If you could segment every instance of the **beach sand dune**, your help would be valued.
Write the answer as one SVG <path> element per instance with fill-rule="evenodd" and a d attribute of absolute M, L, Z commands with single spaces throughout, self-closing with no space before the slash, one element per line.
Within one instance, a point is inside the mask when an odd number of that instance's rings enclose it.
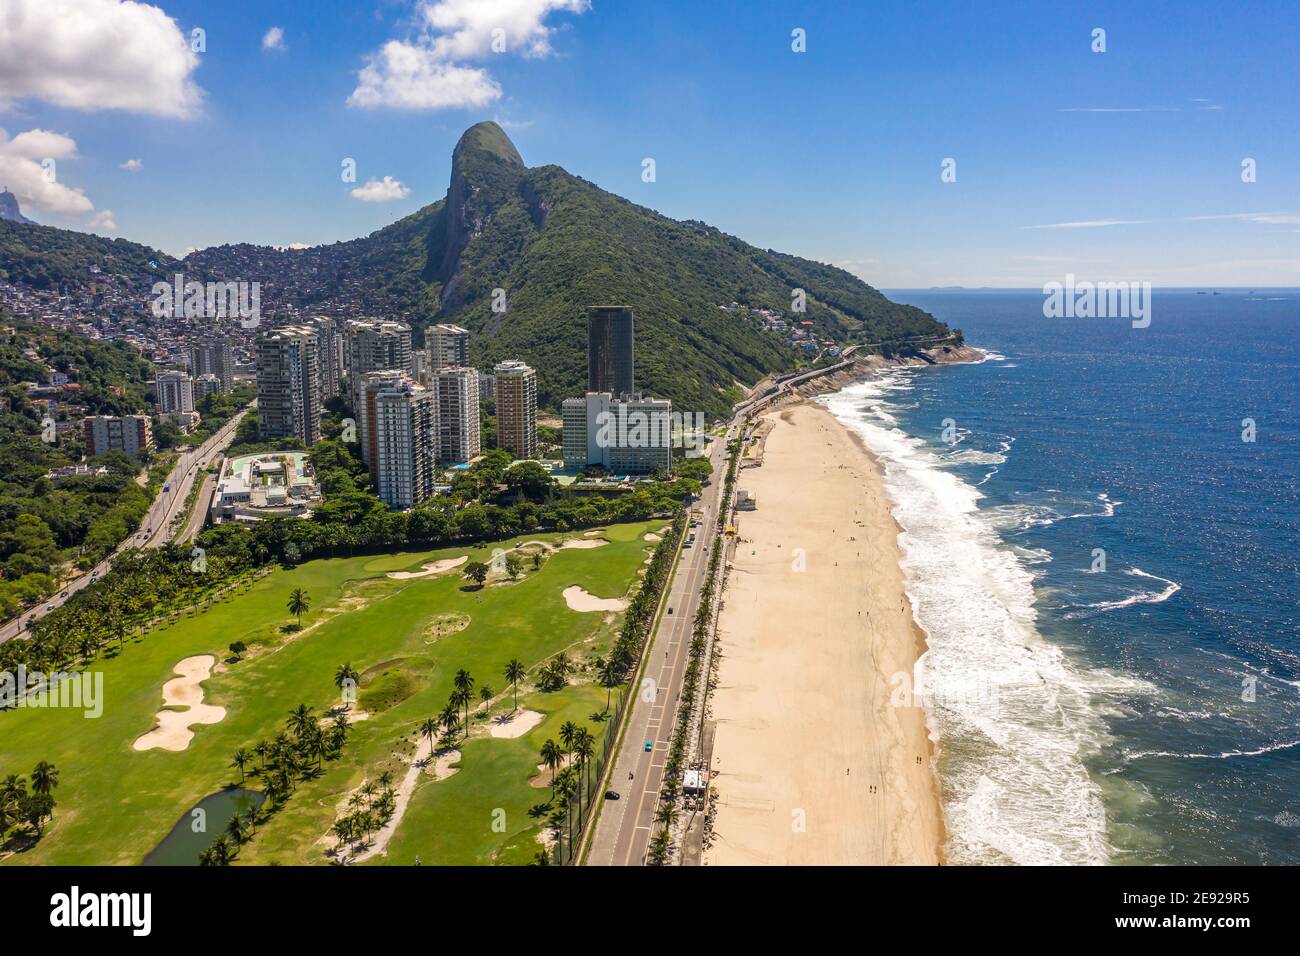
<path fill-rule="evenodd" d="M 938 864 L 943 837 L 942 818 L 924 710 L 891 705 L 892 680 L 911 673 L 924 644 L 905 596 L 895 522 L 889 510 L 881 474 L 863 447 L 820 405 L 798 405 L 771 417 L 762 467 L 741 470 L 736 485 L 754 495 L 758 509 L 737 515 L 739 537 L 719 625 L 722 656 L 713 704 L 716 732 L 712 760 L 718 807 L 707 864 Z"/>

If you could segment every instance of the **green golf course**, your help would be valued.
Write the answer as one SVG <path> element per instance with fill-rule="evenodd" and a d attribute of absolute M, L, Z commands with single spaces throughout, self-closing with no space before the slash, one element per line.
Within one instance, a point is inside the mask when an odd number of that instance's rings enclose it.
<path fill-rule="evenodd" d="M 534 534 L 481 546 L 318 560 L 268 574 L 205 610 L 188 611 L 177 622 L 127 642 L 121 653 L 95 660 L 90 669 L 103 672 L 103 714 L 94 720 L 73 709 L 20 709 L 0 714 L 0 777 L 28 774 L 40 760 L 57 766 L 56 810 L 35 844 L 3 857 L 3 864 L 139 865 L 198 803 L 232 785 L 262 791 L 256 756 L 242 772 L 231 763 L 234 752 L 283 735 L 291 712 L 304 703 L 325 727 L 342 711 L 352 720 L 342 752 L 296 782 L 292 794 L 273 812 L 267 812 L 238 852 L 237 864 L 324 864 L 336 861 L 330 831 L 360 787 L 387 772 L 394 790 L 408 773 L 426 721 L 444 710 L 459 670 L 474 677 L 472 720 L 454 736 L 457 754 L 417 772 L 381 850 L 363 861 L 371 864 L 526 864 L 537 854 L 544 819 L 528 812 L 550 798 L 539 776 L 539 750 L 567 722 L 603 735 L 593 716 L 605 709 L 608 690 L 597 682 L 595 659 L 609 651 L 622 621 L 618 610 L 573 610 L 563 592 L 577 585 L 591 598 L 618 600 L 636 588 L 664 518 L 577 534 Z M 176 664 L 197 655 L 212 655 L 217 662 L 201 685 L 203 704 L 226 710 L 216 722 L 193 724 L 183 749 L 134 749 L 133 744 L 154 729 Z M 540 666 L 562 652 L 576 665 L 558 690 L 538 690 Z M 490 564 L 497 549 L 516 554 L 513 581 L 500 559 L 481 588 L 462 573 L 475 562 Z M 360 674 L 357 698 L 346 706 L 334 677 L 344 663 Z M 503 722 L 516 711 L 506 665 L 515 658 L 526 668 L 513 727 Z M 297 589 L 310 601 L 300 620 L 286 608 Z M 445 565 L 423 576 L 391 577 L 441 560 Z M 216 837 L 228 821 L 210 819 L 206 830 Z M 237 660 L 228 648 L 237 641 L 247 646 Z M 484 684 L 493 690 L 490 701 L 479 701 Z"/>

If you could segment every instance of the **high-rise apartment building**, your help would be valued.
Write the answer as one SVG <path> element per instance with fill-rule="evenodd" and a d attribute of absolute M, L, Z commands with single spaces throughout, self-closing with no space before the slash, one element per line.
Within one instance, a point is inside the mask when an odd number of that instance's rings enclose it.
<path fill-rule="evenodd" d="M 468 345 L 470 334 L 467 330 L 459 326 L 450 324 L 439 324 L 428 329 L 425 334 L 427 361 L 427 372 L 431 375 L 444 367 L 467 367 L 469 363 Z"/>
<path fill-rule="evenodd" d="M 317 316 L 310 319 L 308 324 L 317 331 L 317 348 L 321 398 L 323 402 L 340 394 L 342 371 L 340 349 L 341 341 L 335 320 L 330 317 Z"/>
<path fill-rule="evenodd" d="M 222 394 L 222 387 L 220 379 L 214 373 L 205 373 L 195 378 L 193 387 L 195 404 L 200 403 L 208 394 Z"/>
<path fill-rule="evenodd" d="M 373 441 L 372 471 L 377 497 L 391 508 L 410 509 L 432 496 L 436 465 L 437 407 L 434 393 L 406 376 L 397 381 L 385 381 L 377 378 L 367 382 L 366 390 L 370 406 Z"/>
<path fill-rule="evenodd" d="M 83 419 L 83 435 L 87 457 L 91 458 L 113 451 L 119 451 L 136 458 L 144 458 L 153 448 L 152 425 L 147 415 L 129 415 L 125 416 L 93 416 Z"/>
<path fill-rule="evenodd" d="M 363 459 L 368 465 L 370 443 L 367 439 L 367 421 L 365 404 L 360 397 L 367 373 L 378 371 L 393 370 L 411 374 L 412 368 L 411 330 L 403 323 L 384 320 L 354 320 L 347 323 L 347 331 L 349 400 L 357 420 L 358 436 L 361 443 Z"/>
<path fill-rule="evenodd" d="M 259 434 L 264 440 L 296 436 L 309 446 L 320 439 L 321 399 L 317 348 L 319 343 L 315 327 L 303 325 L 270 330 L 258 336 L 256 348 L 256 374 Z"/>
<path fill-rule="evenodd" d="M 368 421 L 372 421 L 375 413 L 374 402 L 380 392 L 396 388 L 409 379 L 408 373 L 396 369 L 390 369 L 365 373 L 354 408 L 359 418 Z M 366 429 L 358 438 L 361 445 L 363 461 L 371 463 L 372 480 L 374 477 L 373 463 L 377 452 L 377 433 L 372 429 Z"/>
<path fill-rule="evenodd" d="M 442 464 L 457 464 L 467 462 L 480 453 L 480 420 L 477 370 L 464 367 L 440 368 L 434 375 L 433 388 L 437 394 L 438 462 Z"/>
<path fill-rule="evenodd" d="M 511 360 L 497 364 L 494 370 L 498 447 L 509 452 L 519 459 L 535 459 L 537 452 L 537 391 L 536 372 L 524 362 Z"/>
<path fill-rule="evenodd" d="M 176 370 L 158 370 L 155 379 L 155 391 L 161 413 L 189 413 L 195 411 L 194 383 L 190 376 L 184 372 Z"/>
<path fill-rule="evenodd" d="M 632 308 L 621 306 L 596 306 L 588 309 L 588 392 L 607 392 L 617 398 L 635 393 L 634 375 L 633 314 Z"/>
<path fill-rule="evenodd" d="M 225 335 L 191 345 L 190 351 L 190 373 L 195 378 L 208 374 L 214 375 L 220 383 L 220 391 L 227 394 L 232 390 L 234 382 L 235 361 L 233 355 L 231 339 Z"/>

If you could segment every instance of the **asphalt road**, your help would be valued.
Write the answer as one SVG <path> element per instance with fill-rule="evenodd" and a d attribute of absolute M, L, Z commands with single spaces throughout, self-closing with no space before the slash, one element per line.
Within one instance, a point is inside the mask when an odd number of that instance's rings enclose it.
<path fill-rule="evenodd" d="M 114 552 L 92 569 L 65 585 L 61 592 L 41 605 L 0 626 L 0 642 L 12 639 L 30 624 L 61 605 L 76 592 L 87 586 L 97 577 L 107 572 L 113 559 L 123 551 L 134 548 L 159 547 L 171 540 L 171 519 L 184 508 L 188 492 L 196 477 L 205 477 L 204 468 L 222 454 L 233 438 L 239 422 L 249 410 L 245 408 L 200 446 L 183 451 L 165 483 L 171 485 L 168 492 L 160 491 L 141 522 L 141 530 L 125 539 Z M 196 511 L 203 511 L 202 496 L 196 503 Z M 186 531 L 194 524 L 192 520 L 186 524 Z"/>
<path fill-rule="evenodd" d="M 689 655 L 693 621 L 697 610 L 712 548 L 723 546 L 716 527 L 718 508 L 725 480 L 728 447 L 740 426 L 733 423 L 724 438 L 715 441 L 709 455 L 714 472 L 696 507 L 702 513 L 694 544 L 683 552 L 666 601 L 673 614 L 664 613 L 651 641 L 636 698 L 608 786 L 620 794 L 620 800 L 606 800 L 587 856 L 586 865 L 644 865 L 652 830 L 653 817 L 676 720 L 677 709 Z M 653 700 L 647 700 L 644 692 L 646 678 L 655 682 Z M 645 751 L 645 741 L 652 741 L 652 751 Z"/>
<path fill-rule="evenodd" d="M 687 662 L 694 618 L 699 605 L 711 548 L 725 546 L 715 524 L 724 484 L 728 445 L 742 431 L 752 415 L 799 383 L 852 364 L 848 356 L 859 346 L 846 347 L 843 360 L 833 365 L 809 371 L 788 373 L 777 378 L 757 394 L 736 405 L 724 440 L 716 441 L 709 455 L 714 473 L 697 506 L 704 512 L 693 546 L 685 551 L 670 590 L 668 605 L 674 612 L 663 616 L 653 637 L 642 682 L 608 786 L 620 794 L 619 800 L 606 800 L 586 858 L 587 865 L 644 866 L 653 829 L 653 819 L 675 722 Z M 652 701 L 644 699 L 644 679 L 654 680 L 656 692 Z M 651 751 L 645 749 L 646 740 L 652 743 Z"/>

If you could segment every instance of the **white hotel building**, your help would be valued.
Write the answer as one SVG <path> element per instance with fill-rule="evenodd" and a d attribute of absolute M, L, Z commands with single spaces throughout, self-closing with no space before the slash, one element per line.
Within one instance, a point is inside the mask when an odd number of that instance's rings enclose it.
<path fill-rule="evenodd" d="M 672 405 L 670 400 L 633 396 L 617 399 L 607 392 L 592 392 L 581 398 L 565 399 L 562 407 L 563 429 L 563 454 L 566 469 L 580 471 L 591 466 L 601 466 L 614 475 L 641 475 L 671 468 Z"/>

